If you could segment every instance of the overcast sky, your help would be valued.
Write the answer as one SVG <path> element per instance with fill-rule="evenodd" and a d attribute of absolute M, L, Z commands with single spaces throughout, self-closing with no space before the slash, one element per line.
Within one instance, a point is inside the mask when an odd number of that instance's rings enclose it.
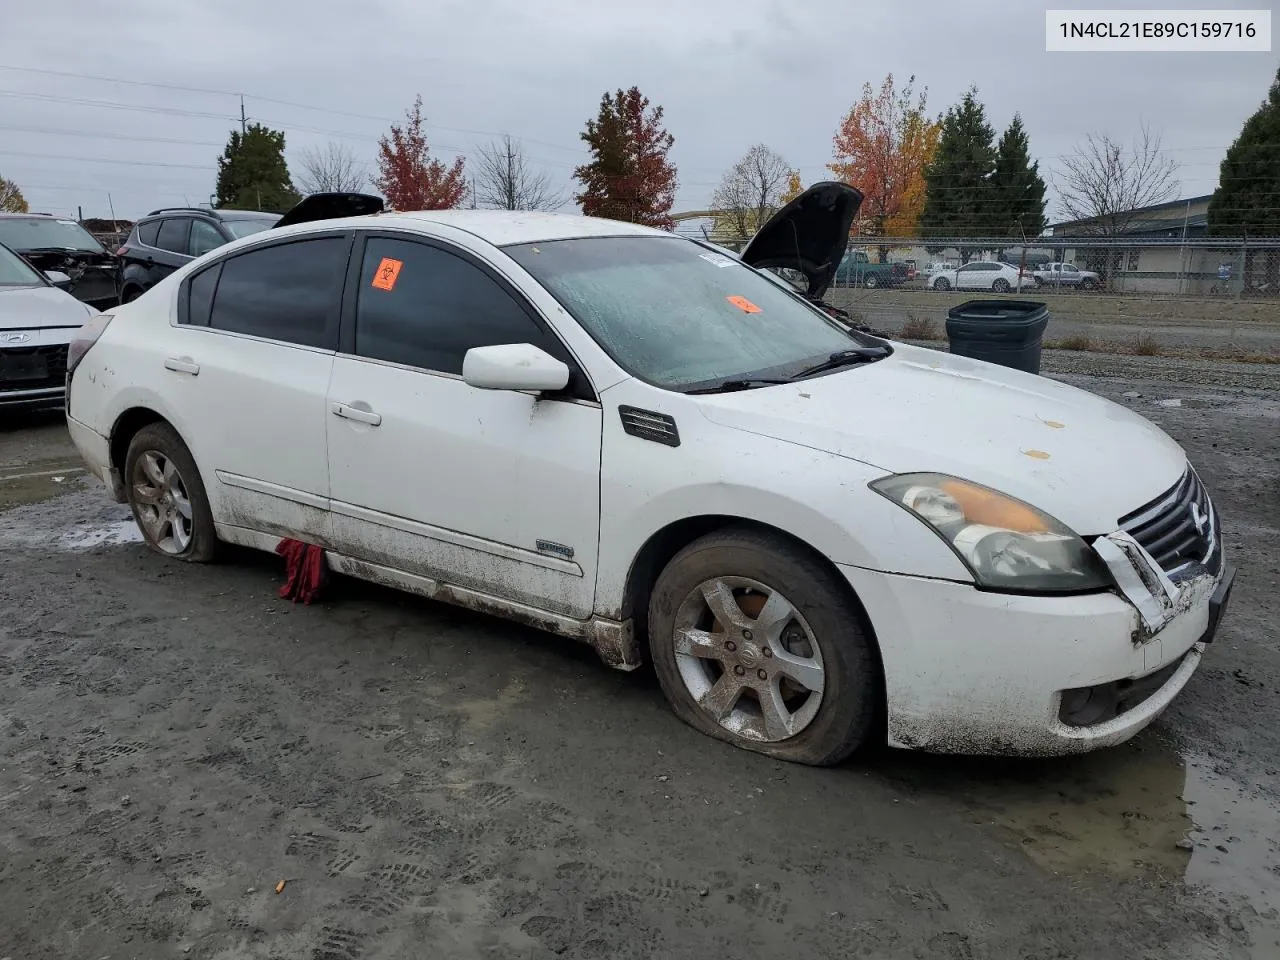
<path fill-rule="evenodd" d="M 1045 53 L 1045 8 L 1107 6 L 1015 0 L 862 4 L 845 0 L 650 0 L 628 5 L 590 0 L 369 0 L 361 4 L 328 0 L 42 0 L 38 3 L 9 1 L 0 17 L 0 175 L 18 182 L 34 211 L 107 217 L 109 193 L 116 216 L 133 218 L 155 206 L 209 201 L 219 154 L 244 94 L 248 117 L 285 130 L 294 174 L 300 149 L 340 139 L 372 166 L 378 136 L 422 93 L 433 151 L 448 160 L 505 131 L 523 139 L 529 156 L 569 191 L 571 169 L 586 156 L 578 136 L 604 91 L 634 85 L 665 111 L 680 179 L 677 210 L 704 208 L 719 176 L 754 142 L 765 142 L 799 168 L 806 183 L 824 176 L 835 128 L 866 80 L 878 85 L 888 71 L 928 86 L 930 112 L 943 110 L 974 83 L 998 131 L 1021 111 L 1042 170 L 1050 171 L 1091 130 L 1129 139 L 1142 121 L 1163 133 L 1165 149 L 1181 163 L 1182 197 L 1212 192 L 1223 151 L 1264 97 L 1280 58 L 1277 53 L 1179 54 Z M 1192 7 L 1274 7 L 1277 0 L 1226 4 L 1198 0 Z M 93 75 L 97 80 L 38 73 L 35 69 Z"/>

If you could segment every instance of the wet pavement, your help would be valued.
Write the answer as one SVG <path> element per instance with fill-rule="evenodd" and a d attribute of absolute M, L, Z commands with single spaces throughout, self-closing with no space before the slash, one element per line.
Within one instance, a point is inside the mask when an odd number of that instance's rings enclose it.
<path fill-rule="evenodd" d="M 822 958 L 1280 958 L 1280 400 L 1274 392 L 1077 374 L 1059 376 L 1140 410 L 1186 446 L 1221 509 L 1239 579 L 1222 631 L 1186 691 L 1153 727 L 1125 746 L 1079 758 L 1033 761 L 935 757 L 876 750 L 835 771 L 784 765 L 702 738 L 672 718 L 651 675 L 609 672 L 588 651 L 531 630 L 343 579 L 323 604 L 296 608 L 274 596 L 282 574 L 276 557 L 239 551 L 218 567 L 192 568 L 147 554 L 123 509 L 74 467 L 58 423 L 0 430 L 0 953 L 0 957 L 305 957 L 332 960 L 390 957 L 772 957 L 797 950 Z"/>

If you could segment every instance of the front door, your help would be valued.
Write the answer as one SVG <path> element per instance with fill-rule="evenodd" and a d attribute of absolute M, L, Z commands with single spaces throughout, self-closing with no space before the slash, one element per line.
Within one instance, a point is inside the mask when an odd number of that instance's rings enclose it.
<path fill-rule="evenodd" d="M 602 410 L 568 351 L 524 297 L 475 255 L 447 244 L 387 235 L 370 235 L 365 243 L 354 297 L 348 296 L 341 350 L 334 363 L 329 393 L 328 438 L 333 540 L 338 549 L 365 560 L 569 616 L 587 618 L 593 606 L 599 524 L 599 476 Z M 570 364 L 574 376 L 565 394 L 551 398 L 516 392 L 470 388 L 461 378 L 463 356 L 470 347 L 531 342 Z"/>

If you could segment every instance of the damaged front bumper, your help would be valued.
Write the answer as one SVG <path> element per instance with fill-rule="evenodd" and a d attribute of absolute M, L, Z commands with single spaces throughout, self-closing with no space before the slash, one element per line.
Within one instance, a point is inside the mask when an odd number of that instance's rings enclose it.
<path fill-rule="evenodd" d="M 1219 558 L 1216 572 L 1196 566 L 1171 579 L 1131 535 L 1120 533 L 1094 540 L 1095 548 L 1113 572 L 1119 590 L 1071 597 L 1019 596 L 982 591 L 968 585 L 840 566 L 865 607 L 879 641 L 884 665 L 890 745 L 949 753 L 1043 756 L 1086 752 L 1124 742 L 1145 728 L 1175 699 L 1197 669 L 1206 645 L 1213 639 L 1229 597 L 1235 574 Z"/>

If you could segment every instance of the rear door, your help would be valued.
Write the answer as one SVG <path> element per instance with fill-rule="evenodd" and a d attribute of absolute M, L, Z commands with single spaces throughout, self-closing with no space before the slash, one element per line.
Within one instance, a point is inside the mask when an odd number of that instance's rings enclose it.
<path fill-rule="evenodd" d="M 188 240 L 192 219 L 188 217 L 169 217 L 161 221 L 149 271 L 149 284 L 154 284 L 191 260 L 188 250 Z"/>
<path fill-rule="evenodd" d="M 179 327 L 184 334 L 162 359 L 168 378 L 166 397 L 180 411 L 186 437 L 201 470 L 218 524 L 326 543 L 329 489 L 326 443 L 326 393 L 338 337 L 339 315 L 352 238 L 349 232 L 334 231 L 262 244 L 220 259 L 192 275 L 179 292 Z"/>

